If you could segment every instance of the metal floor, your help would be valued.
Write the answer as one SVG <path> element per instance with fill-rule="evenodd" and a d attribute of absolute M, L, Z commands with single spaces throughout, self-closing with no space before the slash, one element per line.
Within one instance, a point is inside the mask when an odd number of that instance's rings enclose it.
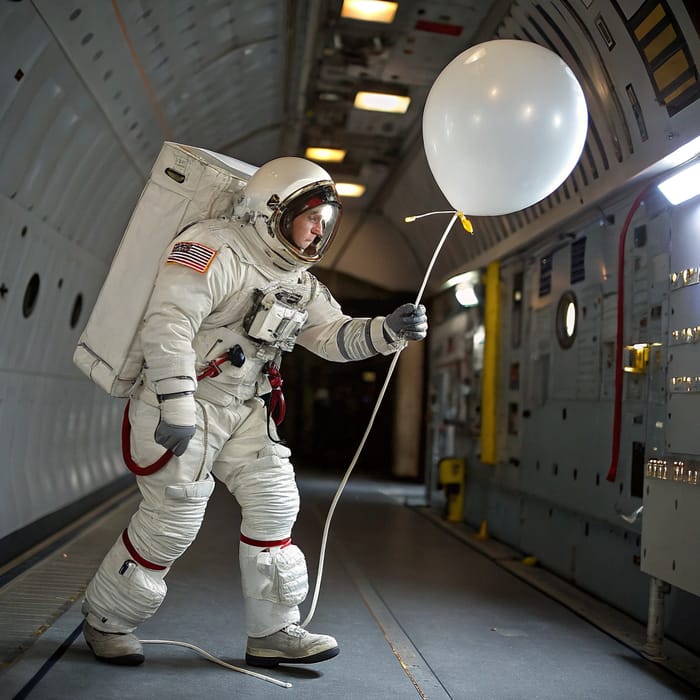
<path fill-rule="evenodd" d="M 341 655 L 327 662 L 304 667 L 280 666 L 268 674 L 293 686 L 286 688 L 212 664 L 190 649 L 171 645 L 147 645 L 144 666 L 121 668 L 95 662 L 81 635 L 80 596 L 90 575 L 136 506 L 135 491 L 113 501 L 109 509 L 53 545 L 53 551 L 8 580 L 0 575 L 0 632 L 6 650 L 26 649 L 0 668 L 0 698 L 79 699 L 285 698 L 362 700 L 404 698 L 499 700 L 658 700 L 700 697 L 700 690 L 633 651 L 643 627 L 583 596 L 546 572 L 523 566 L 513 551 L 492 541 L 479 544 L 465 526 L 446 526 L 430 509 L 405 506 L 406 498 L 422 495 L 420 487 L 375 482 L 353 476 L 341 498 L 332 522 L 320 598 L 309 629 L 334 635 L 340 643 Z M 159 612 L 138 630 L 141 639 L 181 640 L 199 647 L 233 665 L 244 667 L 245 642 L 237 560 L 239 513 L 235 500 L 218 484 L 199 537 L 168 575 L 169 594 Z M 298 477 L 303 505 L 293 536 L 306 554 L 313 583 L 325 516 L 340 479 L 305 476 Z M 608 625 L 616 628 L 624 643 L 604 631 Z M 308 612 L 311 593 L 301 615 Z M 33 612 L 45 621 L 30 618 Z"/>

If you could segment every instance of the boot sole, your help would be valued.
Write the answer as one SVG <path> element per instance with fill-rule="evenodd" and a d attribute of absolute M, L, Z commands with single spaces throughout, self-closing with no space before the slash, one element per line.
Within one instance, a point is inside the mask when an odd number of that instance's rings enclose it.
<path fill-rule="evenodd" d="M 333 658 L 339 654 L 339 647 L 335 647 L 310 656 L 298 658 L 289 658 L 280 656 L 272 657 L 258 656 L 247 653 L 245 659 L 247 664 L 253 666 L 269 668 L 274 667 L 280 664 L 309 664 L 324 661 Z"/>
<path fill-rule="evenodd" d="M 86 640 L 87 645 L 90 649 L 97 660 L 114 665 L 129 666 L 135 666 L 143 664 L 145 660 L 145 655 L 136 653 L 113 657 L 107 657 L 98 655 L 88 641 Z"/>

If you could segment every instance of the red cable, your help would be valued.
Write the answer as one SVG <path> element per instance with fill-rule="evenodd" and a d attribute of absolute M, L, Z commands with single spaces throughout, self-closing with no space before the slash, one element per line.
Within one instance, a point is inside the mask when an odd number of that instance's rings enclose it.
<path fill-rule="evenodd" d="M 130 437 L 131 431 L 128 413 L 130 401 L 127 401 L 124 412 L 122 424 L 122 453 L 125 464 L 130 471 L 138 476 L 147 476 L 155 473 L 167 464 L 173 455 L 171 451 L 166 449 L 165 453 L 155 462 L 146 467 L 139 466 L 133 459 L 131 455 L 130 444 Z"/>
<path fill-rule="evenodd" d="M 623 377 L 623 342 L 624 320 L 624 276 L 625 254 L 625 242 L 629 226 L 634 214 L 641 203 L 651 185 L 647 185 L 638 195 L 628 213 L 620 233 L 618 256 L 618 276 L 617 325 L 615 356 L 615 389 L 612 446 L 612 455 L 608 473 L 606 479 L 613 483 L 616 478 L 620 449 Z"/>

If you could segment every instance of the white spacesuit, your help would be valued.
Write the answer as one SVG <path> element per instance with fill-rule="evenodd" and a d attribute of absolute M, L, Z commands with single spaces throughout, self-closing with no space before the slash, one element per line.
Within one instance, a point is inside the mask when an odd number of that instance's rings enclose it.
<path fill-rule="evenodd" d="M 139 664 L 145 657 L 133 630 L 156 611 L 166 595 L 165 575 L 196 537 L 217 476 L 238 500 L 242 514 L 239 554 L 248 639 L 246 659 L 249 664 L 308 663 L 329 659 L 339 652 L 334 637 L 309 633 L 299 626 L 299 608 L 308 590 L 306 563 L 301 550 L 291 542 L 291 531 L 300 505 L 289 449 L 277 439 L 276 425 L 284 409 L 278 372 L 281 356 L 297 343 L 328 360 L 346 362 L 394 352 L 406 341 L 424 338 L 428 326 L 424 308 L 405 303 L 386 318 L 356 319 L 345 316 L 326 288 L 306 270 L 326 253 L 337 231 L 341 208 L 331 177 L 320 166 L 300 158 L 281 158 L 265 164 L 250 179 L 230 219 L 212 219 L 190 225 L 173 242 L 158 275 L 139 336 L 145 361 L 142 381 L 133 392 L 129 406 L 130 446 L 126 455 L 137 473 L 142 500 L 125 531 L 120 535 L 87 588 L 84 606 L 86 640 L 98 658 L 115 663 Z M 162 458 L 165 447 L 174 454 L 162 468 L 147 468 Z"/>

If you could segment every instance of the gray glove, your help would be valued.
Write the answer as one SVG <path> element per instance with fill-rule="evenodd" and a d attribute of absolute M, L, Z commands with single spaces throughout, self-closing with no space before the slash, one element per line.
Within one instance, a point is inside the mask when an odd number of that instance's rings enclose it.
<path fill-rule="evenodd" d="M 195 433 L 196 415 L 196 405 L 191 391 L 182 393 L 159 395 L 161 414 L 161 419 L 155 431 L 154 438 L 156 442 L 173 452 L 177 456 L 181 456 L 187 448 L 189 442 Z"/>
<path fill-rule="evenodd" d="M 410 340 L 421 340 L 426 337 L 428 326 L 426 310 L 422 304 L 417 306 L 411 303 L 407 303 L 399 307 L 388 316 L 386 317 L 384 322 L 387 328 L 396 336 Z"/>

